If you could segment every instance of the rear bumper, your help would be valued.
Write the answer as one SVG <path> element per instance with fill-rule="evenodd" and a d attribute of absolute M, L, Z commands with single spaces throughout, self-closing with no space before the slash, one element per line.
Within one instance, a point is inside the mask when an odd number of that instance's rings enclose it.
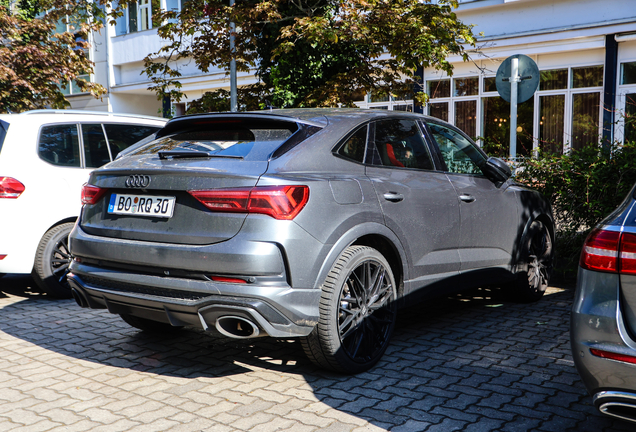
<path fill-rule="evenodd" d="M 114 272 L 73 262 L 68 279 L 76 300 L 80 306 L 96 309 L 106 309 L 115 314 L 126 314 L 179 326 L 192 326 L 208 330 L 215 328 L 219 317 L 237 317 L 253 323 L 259 330 L 258 334 L 276 337 L 295 337 L 308 335 L 317 323 L 320 290 L 310 289 L 296 289 L 242 284 L 220 283 L 130 273 Z"/>
<path fill-rule="evenodd" d="M 579 269 L 576 294 L 573 305 L 571 320 L 571 346 L 573 358 L 578 371 L 588 391 L 594 398 L 595 405 L 606 414 L 615 416 L 619 413 L 628 420 L 636 421 L 636 400 L 632 397 L 609 397 L 620 395 L 636 395 L 636 365 L 592 355 L 591 348 L 636 358 L 636 342 L 627 331 L 621 310 L 619 277 L 617 274 L 603 273 Z M 630 403 L 633 408 L 626 407 Z"/>
<path fill-rule="evenodd" d="M 93 308 L 107 308 L 111 313 L 131 315 L 181 326 L 188 325 L 206 329 L 215 327 L 217 318 L 230 315 L 248 321 L 258 329 L 258 334 L 279 337 L 306 336 L 318 322 L 321 288 L 314 285 L 316 269 L 323 260 L 317 257 L 324 253 L 325 245 L 317 241 L 291 221 L 278 221 L 265 217 L 247 219 L 240 233 L 226 241 L 204 245 L 175 244 L 104 237 L 88 234 L 77 224 L 69 237 L 69 246 L 76 259 L 71 263 L 69 281 L 81 306 Z M 246 283 L 232 283 L 213 281 L 217 277 L 241 278 Z M 304 260 L 305 266 L 297 264 L 297 260 Z"/>

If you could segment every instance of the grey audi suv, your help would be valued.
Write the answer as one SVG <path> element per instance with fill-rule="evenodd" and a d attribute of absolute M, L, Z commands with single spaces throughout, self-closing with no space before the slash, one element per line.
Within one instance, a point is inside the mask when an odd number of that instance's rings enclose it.
<path fill-rule="evenodd" d="M 575 298 L 571 318 L 571 349 L 576 366 L 588 391 L 593 397 L 593 403 L 604 414 L 636 422 L 636 185 L 620 206 L 594 229 L 587 238 L 581 253 Z"/>
<path fill-rule="evenodd" d="M 167 123 L 152 142 L 138 146 L 123 157 L 93 172 L 82 193 L 83 211 L 68 240 L 74 257 L 68 278 L 79 306 L 107 309 L 138 329 L 158 332 L 192 326 L 240 339 L 261 336 L 300 338 L 306 354 L 319 367 L 354 374 L 374 366 L 387 348 L 400 304 L 483 285 L 508 285 L 522 301 L 538 300 L 545 291 L 551 269 L 554 233 L 551 206 L 536 192 L 513 182 L 509 167 L 500 159 L 490 158 L 460 130 L 440 120 L 411 113 L 368 110 L 312 109 L 241 113 L 220 113 L 179 117 Z"/>

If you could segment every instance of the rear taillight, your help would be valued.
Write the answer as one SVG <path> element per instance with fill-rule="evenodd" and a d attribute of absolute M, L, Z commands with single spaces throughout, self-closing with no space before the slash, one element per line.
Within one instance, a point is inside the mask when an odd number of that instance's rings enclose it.
<path fill-rule="evenodd" d="M 211 210 L 225 212 L 256 213 L 265 214 L 280 220 L 291 220 L 300 212 L 307 202 L 309 197 L 309 187 L 301 185 L 288 185 L 286 186 L 265 186 L 250 188 L 207 190 L 189 191 L 190 194 Z"/>
<path fill-rule="evenodd" d="M 247 206 L 251 190 L 251 188 L 245 189 L 206 190 L 187 191 L 210 210 L 230 212 L 241 212 L 243 213 L 247 211 Z"/>
<path fill-rule="evenodd" d="M 618 269 L 618 251 L 620 236 L 620 232 L 595 229 L 588 236 L 582 249 L 580 260 L 580 266 L 585 269 L 610 272 L 616 272 Z"/>
<path fill-rule="evenodd" d="M 10 177 L 0 177 L 0 198 L 5 198 L 14 199 L 19 197 L 24 191 L 25 187 L 22 183 L 15 179 Z"/>
<path fill-rule="evenodd" d="M 82 188 L 81 197 L 82 204 L 87 204 L 92 205 L 97 203 L 105 193 L 106 193 L 107 189 L 100 188 L 89 184 L 84 184 Z"/>
<path fill-rule="evenodd" d="M 619 264 L 619 269 L 620 273 L 631 274 L 636 274 L 636 234 L 632 233 L 626 233 L 624 232 L 621 237 L 620 243 Z"/>
<path fill-rule="evenodd" d="M 308 200 L 309 196 L 309 188 L 306 186 L 278 186 L 274 187 L 258 187 L 253 189 L 250 195 L 248 206 L 248 211 L 255 213 L 260 213 L 269 215 L 277 219 L 291 220 L 300 212 Z"/>
<path fill-rule="evenodd" d="M 585 269 L 597 271 L 617 273 L 636 274 L 636 234 L 630 233 L 621 233 L 617 231 L 610 231 L 599 229 L 595 229 L 590 234 L 586 240 L 581 253 L 579 265 Z"/>

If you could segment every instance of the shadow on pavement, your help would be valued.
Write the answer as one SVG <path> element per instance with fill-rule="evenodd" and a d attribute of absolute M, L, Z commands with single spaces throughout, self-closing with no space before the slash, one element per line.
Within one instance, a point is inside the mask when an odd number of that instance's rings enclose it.
<path fill-rule="evenodd" d="M 6 274 L 0 278 L 0 298 L 6 298 L 8 294 L 15 296 L 29 298 L 46 296 L 41 293 L 35 282 L 30 275 L 12 274 Z"/>
<path fill-rule="evenodd" d="M 51 300 L 37 293 L 30 278 L 8 275 L 0 280 L 0 307 L 5 299 L 15 295 L 22 300 L 5 303 L 0 309 L 0 330 L 12 336 L 68 357 L 120 368 L 195 380 L 237 376 L 255 371 L 273 372 L 302 379 L 309 385 L 315 397 L 324 404 L 386 430 L 463 430 L 558 431 L 627 431 L 631 425 L 602 416 L 594 409 L 573 365 L 570 355 L 568 326 L 573 290 L 569 288 L 553 288 L 539 303 L 521 304 L 510 302 L 500 289 L 475 289 L 460 294 L 419 303 L 401 311 L 391 345 L 380 363 L 370 371 L 354 376 L 344 376 L 319 370 L 307 360 L 298 341 L 267 338 L 234 340 L 197 330 L 189 330 L 159 336 L 137 331 L 107 311 L 81 309 L 71 300 Z"/>

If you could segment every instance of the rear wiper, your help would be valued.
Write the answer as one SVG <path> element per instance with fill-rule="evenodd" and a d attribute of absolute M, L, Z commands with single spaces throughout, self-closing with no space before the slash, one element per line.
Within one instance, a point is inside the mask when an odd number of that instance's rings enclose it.
<path fill-rule="evenodd" d="M 226 155 L 193 150 L 168 150 L 166 151 L 159 151 L 158 154 L 160 159 L 175 158 L 226 158 L 243 159 L 243 156 L 233 155 Z"/>

